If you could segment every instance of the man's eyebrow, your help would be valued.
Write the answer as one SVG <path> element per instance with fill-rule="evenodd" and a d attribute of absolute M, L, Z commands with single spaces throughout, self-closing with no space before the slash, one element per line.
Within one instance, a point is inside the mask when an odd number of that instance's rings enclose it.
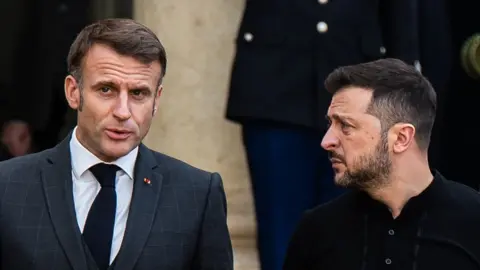
<path fill-rule="evenodd" d="M 328 121 L 332 121 L 330 120 L 334 119 L 341 122 L 346 120 L 351 121 L 355 121 L 354 119 L 348 116 L 338 115 L 340 114 L 335 113 L 334 112 L 331 116 L 327 115 L 325 117 Z"/>
<path fill-rule="evenodd" d="M 99 88 L 97 87 L 103 86 L 116 87 L 116 83 L 114 81 L 108 80 L 100 80 L 96 82 L 92 85 L 92 88 Z"/>
<path fill-rule="evenodd" d="M 146 85 L 140 84 L 142 85 L 129 85 L 129 89 L 132 90 L 137 90 L 144 91 L 153 92 L 151 88 L 147 85 Z"/>
<path fill-rule="evenodd" d="M 92 85 L 92 88 L 97 88 L 101 86 L 108 86 L 114 88 L 118 86 L 116 82 L 111 80 L 99 80 Z M 143 84 L 138 84 L 140 85 L 129 85 L 129 90 L 136 90 L 152 92 L 154 91 L 147 85 Z"/>

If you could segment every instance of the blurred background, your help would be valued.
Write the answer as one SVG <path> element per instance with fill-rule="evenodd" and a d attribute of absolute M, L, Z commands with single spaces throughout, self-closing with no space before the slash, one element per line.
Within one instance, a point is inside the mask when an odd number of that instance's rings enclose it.
<path fill-rule="evenodd" d="M 1 0 L 0 7 L 0 123 L 5 134 L 13 124 L 25 127 L 28 132 L 19 134 L 23 147 L 13 147 L 3 140 L 0 150 L 0 160 L 53 147 L 75 126 L 75 112 L 68 109 L 63 92 L 63 81 L 66 74 L 66 57 L 71 43 L 77 34 L 86 24 L 102 18 L 123 17 L 133 18 L 152 28 L 167 49 L 168 66 L 159 111 L 144 144 L 206 170 L 219 172 L 223 176 L 228 202 L 228 221 L 235 251 L 235 270 L 279 270 L 289 238 L 303 211 L 330 200 L 344 191 L 334 188 L 328 161 L 319 145 L 326 125 L 322 121 L 329 99 L 322 87 L 325 76 L 336 67 L 387 57 L 399 58 L 415 66 L 430 79 L 437 91 L 439 107 L 430 152 L 431 164 L 449 178 L 478 189 L 480 184 L 475 169 L 480 144 L 475 135 L 480 81 L 480 23 L 473 3 L 443 0 L 390 0 L 386 1 L 346 0 L 89 0 Z"/>

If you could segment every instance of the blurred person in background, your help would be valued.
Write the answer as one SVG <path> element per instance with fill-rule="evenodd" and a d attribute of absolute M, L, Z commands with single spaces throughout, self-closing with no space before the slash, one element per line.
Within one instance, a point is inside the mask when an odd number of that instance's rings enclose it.
<path fill-rule="evenodd" d="M 323 81 L 332 70 L 340 66 L 360 63 L 385 57 L 394 57 L 419 66 L 419 53 L 417 19 L 417 0 L 358 1 L 354 0 L 254 0 L 247 1 L 236 41 L 236 52 L 232 69 L 226 117 L 231 120 L 241 124 L 252 184 L 258 229 L 258 244 L 261 268 L 265 270 L 276 270 L 281 269 L 287 245 L 296 225 L 305 210 L 330 200 L 341 194 L 344 190 L 334 186 L 332 169 L 325 151 L 321 149 L 319 140 L 326 131 L 327 123 L 323 117 L 332 97 L 324 90 Z"/>
<path fill-rule="evenodd" d="M 63 82 L 65 75 L 65 62 L 64 57 L 68 52 L 69 47 L 76 34 L 87 21 L 87 8 L 89 1 L 29 0 L 5 0 L 0 2 L 0 34 L 2 38 L 0 44 L 0 138 L 3 159 L 18 156 L 52 147 L 58 142 L 60 133 L 68 107 L 63 95 Z"/>
<path fill-rule="evenodd" d="M 28 118 L 38 113 L 31 110 L 30 104 L 33 99 L 29 93 L 34 91 L 29 91 L 34 82 L 24 74 L 30 73 L 31 61 L 25 60 L 31 56 L 27 51 L 23 52 L 23 57 L 21 51 L 22 43 L 28 31 L 28 23 L 30 14 L 29 6 L 31 1 L 27 0 L 5 0 L 0 5 L 0 34 L 2 37 L 0 44 L 0 140 L 1 145 L 0 149 L 1 159 L 7 159 L 13 156 L 23 155 L 31 151 L 32 145 L 32 136 Z M 20 71 L 24 78 L 20 79 Z M 32 118 L 30 122 L 35 122 Z"/>

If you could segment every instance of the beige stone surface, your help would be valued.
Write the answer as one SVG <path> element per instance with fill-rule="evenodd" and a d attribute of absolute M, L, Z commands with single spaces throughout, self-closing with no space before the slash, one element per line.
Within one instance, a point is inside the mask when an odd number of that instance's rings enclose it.
<path fill-rule="evenodd" d="M 219 172 L 223 177 L 228 203 L 228 221 L 235 250 L 235 269 L 244 269 L 253 270 L 258 269 L 255 247 L 254 235 L 255 231 L 252 202 L 248 174 L 238 126 L 226 121 L 224 117 L 227 90 L 234 47 L 235 36 L 245 0 L 204 0 L 200 1 L 174 0 L 135 0 L 134 18 L 153 29 L 166 48 L 168 60 L 167 72 L 159 110 L 145 143 L 152 148 L 180 159 L 206 170 Z"/>

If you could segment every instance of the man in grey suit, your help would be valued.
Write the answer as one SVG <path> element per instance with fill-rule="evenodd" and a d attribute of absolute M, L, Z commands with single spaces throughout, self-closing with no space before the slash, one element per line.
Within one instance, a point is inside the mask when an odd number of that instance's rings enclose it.
<path fill-rule="evenodd" d="M 16 270 L 21 269 L 36 270 L 59 269 L 64 270 L 111 269 L 115 270 L 182 269 L 233 269 L 232 248 L 226 221 L 226 201 L 221 178 L 218 173 L 209 173 L 147 148 L 141 142 L 148 132 L 153 117 L 156 113 L 166 67 L 166 53 L 161 43 L 152 31 L 140 24 L 128 19 L 110 19 L 97 22 L 83 29 L 72 44 L 67 60 L 69 73 L 65 80 L 65 93 L 69 105 L 78 112 L 77 126 L 63 142 L 51 149 L 38 153 L 16 158 L 0 163 L 0 269 Z"/>

